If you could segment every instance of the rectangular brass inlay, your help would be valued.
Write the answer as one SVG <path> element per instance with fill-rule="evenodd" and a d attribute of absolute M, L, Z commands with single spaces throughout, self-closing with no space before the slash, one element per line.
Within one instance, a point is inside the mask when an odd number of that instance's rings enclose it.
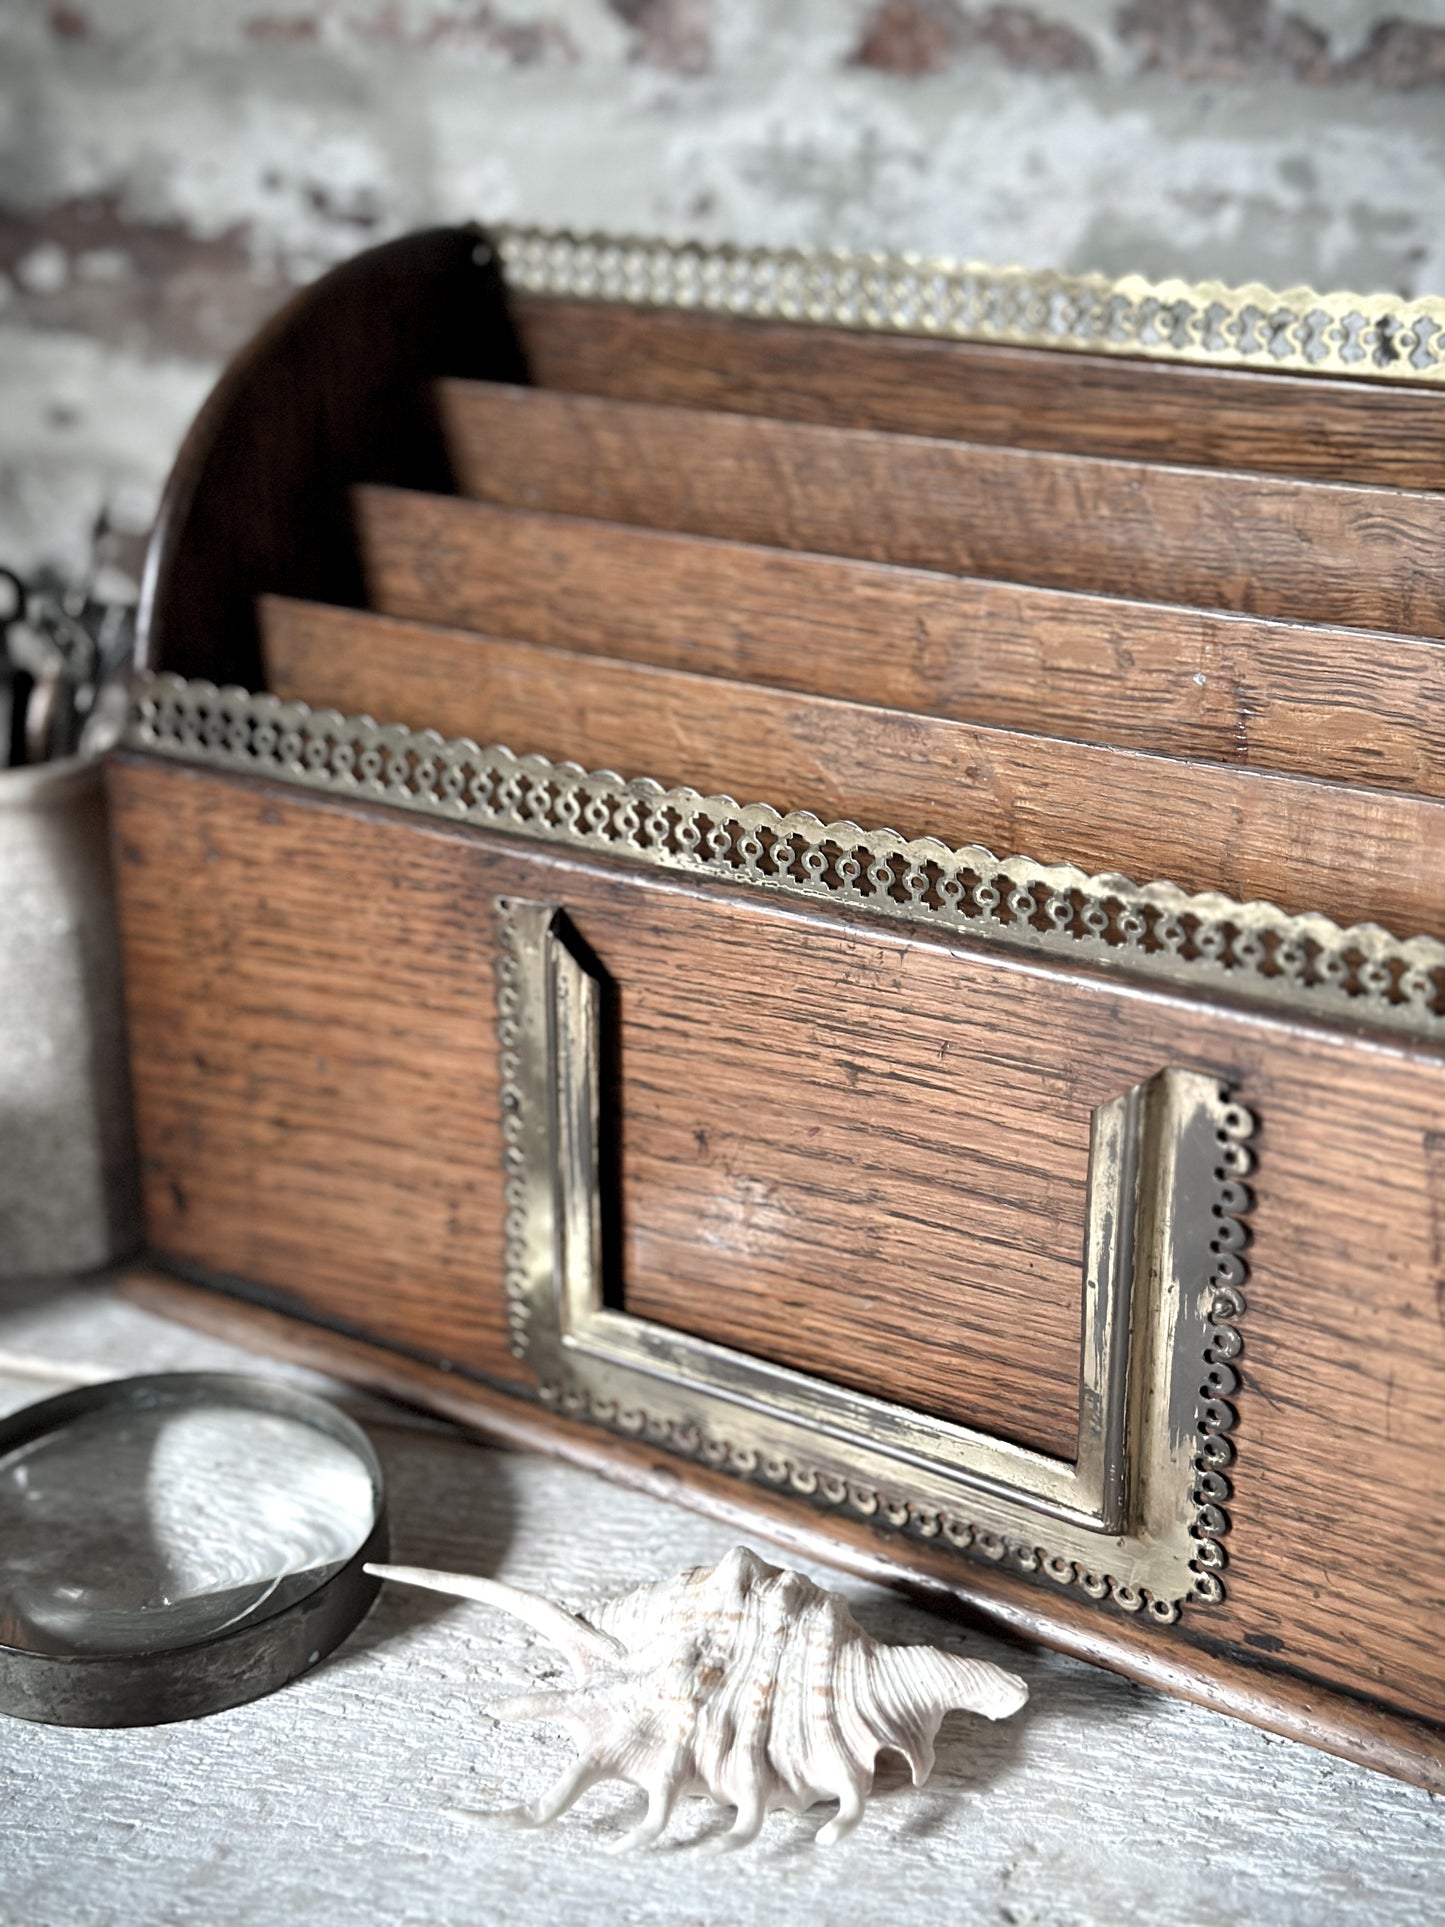
<path fill-rule="evenodd" d="M 1229 1443 L 1241 1297 L 1252 1118 L 1211 1075 L 1171 1067 L 1100 1106 L 1093 1116 L 1083 1277 L 1078 1457 L 1071 1462 L 890 1403 L 618 1310 L 603 1301 L 598 1171 L 599 1065 L 598 986 L 571 944 L 559 905 L 501 899 L 500 1025 L 507 1163 L 507 1286 L 514 1345 L 536 1368 L 546 1399 L 562 1409 L 929 1535 L 1171 1620 L 1183 1602 L 1221 1599 Z"/>

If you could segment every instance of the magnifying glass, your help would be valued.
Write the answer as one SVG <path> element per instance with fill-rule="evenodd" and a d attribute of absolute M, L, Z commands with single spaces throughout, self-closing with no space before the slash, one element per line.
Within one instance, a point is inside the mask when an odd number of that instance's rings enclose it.
<path fill-rule="evenodd" d="M 0 1713 L 78 1727 L 149 1724 L 194 1717 L 257 1698 L 305 1672 L 339 1644 L 366 1613 L 380 1585 L 363 1567 L 388 1556 L 382 1469 L 362 1428 L 324 1400 L 264 1379 L 238 1374 L 181 1373 L 122 1379 L 62 1394 L 0 1419 Z"/>

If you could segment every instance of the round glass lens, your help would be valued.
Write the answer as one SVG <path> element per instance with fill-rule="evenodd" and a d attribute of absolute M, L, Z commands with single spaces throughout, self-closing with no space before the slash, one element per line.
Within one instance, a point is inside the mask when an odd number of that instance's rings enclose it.
<path fill-rule="evenodd" d="M 91 1411 L 0 1456 L 0 1643 L 32 1652 L 75 1656 L 154 1652 L 186 1645 L 276 1614 L 327 1582 L 364 1544 L 377 1517 L 378 1495 L 370 1470 L 344 1442 L 297 1418 L 237 1403 L 169 1401 Z"/>

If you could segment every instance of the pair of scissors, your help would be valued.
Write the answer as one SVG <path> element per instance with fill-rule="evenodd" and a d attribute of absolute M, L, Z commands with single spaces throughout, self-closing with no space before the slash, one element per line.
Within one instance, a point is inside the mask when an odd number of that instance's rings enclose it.
<path fill-rule="evenodd" d="M 102 687 L 124 666 L 129 650 L 132 612 L 127 605 L 96 600 L 87 584 L 63 588 L 45 580 L 27 586 L 11 569 L 0 569 L 0 768 L 32 765 L 75 754 L 84 747 L 85 724 L 94 715 Z M 97 528 L 97 545 L 104 532 Z"/>

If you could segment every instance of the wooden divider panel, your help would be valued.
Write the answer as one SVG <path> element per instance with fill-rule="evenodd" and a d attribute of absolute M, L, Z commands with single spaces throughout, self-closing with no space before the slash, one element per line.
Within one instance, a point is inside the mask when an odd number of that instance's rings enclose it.
<path fill-rule="evenodd" d="M 445 429 L 462 490 L 483 500 L 823 553 L 1309 622 L 1445 636 L 1445 497 L 1037 452 L 555 393 L 501 384 L 445 381 L 439 391 Z"/>
<path fill-rule="evenodd" d="M 1043 734 L 1445 796 L 1445 647 L 1431 641 L 1118 600 L 728 542 L 398 490 L 358 489 L 355 509 L 371 600 L 382 613 L 794 690 Z"/>
<path fill-rule="evenodd" d="M 499 895 L 561 902 L 615 991 L 609 1076 L 616 1079 L 622 1309 L 721 1338 L 839 1383 L 860 1381 L 1016 1436 L 1059 1444 L 1079 1365 L 1077 1254 L 1085 1122 L 1092 1109 L 1169 1064 L 1224 1078 L 1259 1121 L 1223 1604 L 1187 1607 L 1176 1626 L 1112 1617 L 1140 1645 L 1238 1655 L 1261 1681 L 1274 1671 L 1334 1682 L 1430 1720 L 1445 1717 L 1445 1652 L 1438 1634 L 1445 1559 L 1438 1420 L 1445 1394 L 1445 1333 L 1436 1315 L 1445 1065 L 1438 1052 L 1265 1016 L 794 905 L 251 781 L 122 757 L 111 776 L 149 1236 L 165 1262 L 238 1276 L 243 1288 L 419 1356 L 525 1389 L 528 1369 L 506 1351 L 496 984 Z M 879 1555 L 908 1570 L 909 1541 L 883 1529 Z M 689 1461 L 654 1452 L 687 1481 Z M 1037 1574 L 1041 1603 L 1060 1594 Z"/>
<path fill-rule="evenodd" d="M 1445 802 L 1069 743 L 485 637 L 361 613 L 267 598 L 261 612 L 268 687 L 289 699 L 546 756 L 733 797 L 920 836 L 1127 875 L 1273 901 L 1291 911 L 1323 910 L 1343 923 L 1376 921 L 1402 936 L 1445 933 L 1437 854 L 1445 845 Z"/>
<path fill-rule="evenodd" d="M 201 778 L 136 767 L 120 778 L 116 844 L 125 873 L 125 943 L 150 1243 L 170 1260 L 233 1276 L 307 1311 L 503 1382 L 531 1379 L 508 1351 L 502 1275 L 501 1091 L 497 1073 L 496 894 L 554 887 L 532 864 L 386 816 L 354 818 Z M 1071 1457 L 1077 1429 L 1087 1107 L 1062 1105 L 1054 1067 L 1025 1050 L 969 1073 L 970 1103 L 960 1105 L 952 988 L 940 977 L 902 1019 L 879 1024 L 897 986 L 896 947 L 840 943 L 813 959 L 796 924 L 690 958 L 686 933 L 637 921 L 648 900 L 629 899 L 621 922 L 583 922 L 622 989 L 613 1118 L 624 1144 L 625 1270 L 635 1309 L 956 1419 L 990 1422 L 1027 1445 Z M 781 971 L 797 997 L 784 1012 L 771 997 Z"/>
<path fill-rule="evenodd" d="M 546 297 L 513 297 L 510 303 L 533 382 L 544 388 L 817 423 L 1097 455 L 1423 489 L 1445 488 L 1445 397 L 1439 390 L 1181 365 L 1162 367 L 1140 360 L 755 321 Z"/>

